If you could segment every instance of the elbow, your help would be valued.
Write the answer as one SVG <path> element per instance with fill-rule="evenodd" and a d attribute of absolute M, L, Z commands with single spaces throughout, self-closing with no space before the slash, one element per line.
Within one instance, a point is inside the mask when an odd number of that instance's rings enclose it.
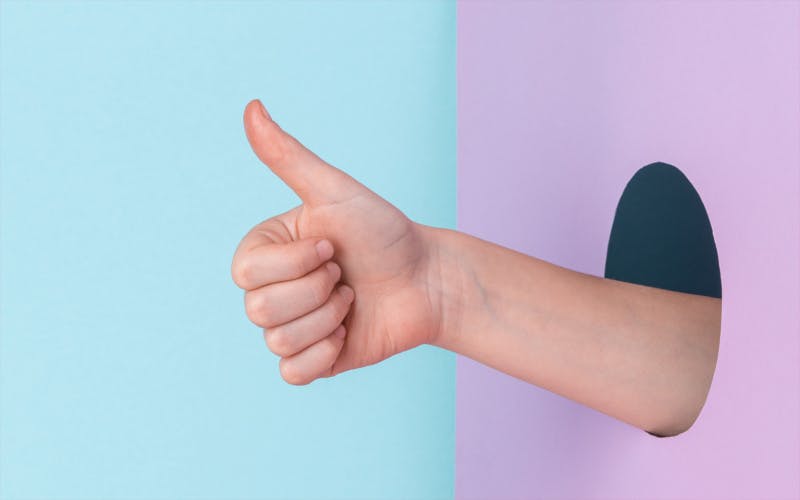
<path fill-rule="evenodd" d="M 693 365 L 695 370 L 682 370 L 682 376 L 678 375 L 668 387 L 661 386 L 661 395 L 656 402 L 651 400 L 648 407 L 654 409 L 647 420 L 647 425 L 641 426 L 643 430 L 657 437 L 673 437 L 688 431 L 695 423 L 699 417 L 706 403 L 711 386 L 716 365 L 716 350 L 699 350 L 700 353 L 708 353 Z M 718 335 L 713 339 L 718 343 Z"/>
<path fill-rule="evenodd" d="M 673 437 L 681 434 L 689 430 L 697 420 L 705 403 L 706 398 L 704 394 L 702 398 L 695 398 L 680 405 L 669 405 L 663 408 L 659 415 L 655 418 L 651 424 L 642 427 L 647 433 L 657 437 Z"/>
<path fill-rule="evenodd" d="M 683 433 L 690 429 L 696 420 L 696 416 L 693 418 L 678 418 L 655 426 L 644 428 L 645 431 L 652 436 L 661 438 L 668 437 L 674 437 Z"/>

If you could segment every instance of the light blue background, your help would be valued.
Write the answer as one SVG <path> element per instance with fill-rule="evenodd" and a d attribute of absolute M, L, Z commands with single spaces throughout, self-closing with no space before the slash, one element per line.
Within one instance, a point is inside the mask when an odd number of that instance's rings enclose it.
<path fill-rule="evenodd" d="M 0 494 L 5 498 L 451 497 L 453 488 L 455 355 L 426 345 L 378 364 L 299 388 L 284 383 L 257 327 L 245 320 L 241 294 L 229 277 L 230 259 L 241 236 L 254 224 L 299 202 L 250 152 L 242 128 L 241 113 L 248 99 L 260 97 L 281 125 L 330 162 L 347 171 L 422 223 L 455 227 L 455 6 L 453 2 L 252 3 L 122 2 L 3 2 L 1 10 L 0 159 L 2 170 L 0 393 Z"/>

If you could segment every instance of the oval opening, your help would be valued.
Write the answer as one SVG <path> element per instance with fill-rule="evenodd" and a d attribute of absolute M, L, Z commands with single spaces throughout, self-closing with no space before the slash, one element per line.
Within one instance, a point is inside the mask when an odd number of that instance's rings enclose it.
<path fill-rule="evenodd" d="M 657 161 L 642 168 L 628 182 L 618 204 L 609 240 L 605 269 L 606 278 L 686 293 L 702 295 L 721 299 L 721 283 L 717 251 L 710 222 L 701 198 L 688 179 L 677 167 Z M 665 436 L 647 432 L 658 437 Z"/>

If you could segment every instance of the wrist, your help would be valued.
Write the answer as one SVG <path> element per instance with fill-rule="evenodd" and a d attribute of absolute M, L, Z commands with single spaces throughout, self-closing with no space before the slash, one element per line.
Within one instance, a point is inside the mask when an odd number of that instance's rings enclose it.
<path fill-rule="evenodd" d="M 430 302 L 436 318 L 436 327 L 426 343 L 445 349 L 457 352 L 458 343 L 464 332 L 465 317 L 468 310 L 474 310 L 475 306 L 471 291 L 475 289 L 472 269 L 464 253 L 465 235 L 453 230 L 420 225 L 426 242 L 428 263 L 427 287 Z"/>

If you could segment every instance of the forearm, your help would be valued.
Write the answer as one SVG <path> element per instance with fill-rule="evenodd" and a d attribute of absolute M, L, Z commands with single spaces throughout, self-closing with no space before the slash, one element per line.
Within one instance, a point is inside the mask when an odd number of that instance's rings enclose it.
<path fill-rule="evenodd" d="M 462 233 L 446 230 L 434 230 L 438 280 L 438 297 L 442 318 L 441 329 L 432 343 L 569 398 L 641 428 L 658 434 L 669 435 L 683 431 L 691 425 L 704 403 L 716 361 L 721 304 L 719 299 L 674 292 L 601 278 L 569 270 Z"/>

